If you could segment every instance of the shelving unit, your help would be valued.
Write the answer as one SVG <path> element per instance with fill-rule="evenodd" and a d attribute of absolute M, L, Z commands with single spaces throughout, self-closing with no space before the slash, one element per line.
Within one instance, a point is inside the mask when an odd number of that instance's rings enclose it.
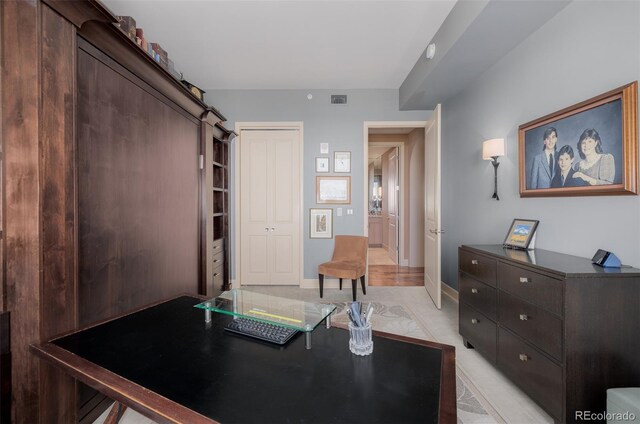
<path fill-rule="evenodd" d="M 205 186 L 206 210 L 204 214 L 207 218 L 204 224 L 206 228 L 206 267 L 202 270 L 205 274 L 205 283 L 201 290 L 203 294 L 209 297 L 216 297 L 223 291 L 230 289 L 229 280 L 228 222 L 229 216 L 229 142 L 235 136 L 234 132 L 227 129 L 218 121 L 212 122 L 211 118 L 216 116 L 213 110 L 204 120 L 207 124 L 204 128 L 203 150 L 205 154 Z"/>

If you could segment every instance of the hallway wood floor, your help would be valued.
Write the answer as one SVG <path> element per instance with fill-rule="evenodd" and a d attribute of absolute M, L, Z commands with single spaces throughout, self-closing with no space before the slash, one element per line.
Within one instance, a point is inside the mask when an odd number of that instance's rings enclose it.
<path fill-rule="evenodd" d="M 368 250 L 368 284 L 372 286 L 424 286 L 424 268 L 420 267 L 416 267 L 398 266 L 390 257 L 386 250 L 382 248 L 373 248 L 371 246 Z"/>
<path fill-rule="evenodd" d="M 424 268 L 420 267 L 409 267 L 394 265 L 369 265 L 368 270 L 369 272 L 368 277 L 369 279 L 368 284 L 371 286 L 424 286 Z"/>

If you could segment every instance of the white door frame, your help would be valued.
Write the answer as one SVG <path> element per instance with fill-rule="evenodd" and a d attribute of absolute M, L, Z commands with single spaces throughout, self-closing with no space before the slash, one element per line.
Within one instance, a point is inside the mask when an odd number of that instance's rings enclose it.
<path fill-rule="evenodd" d="M 305 239 L 304 224 L 305 219 L 304 210 L 304 162 L 303 157 L 304 151 L 303 122 L 236 122 L 235 127 L 235 131 L 237 135 L 237 143 L 241 143 L 241 130 L 299 130 L 300 139 L 299 159 L 300 167 L 300 225 L 300 250 L 299 279 L 301 285 L 303 281 L 304 269 L 304 243 Z M 233 223 L 233 227 L 235 231 L 234 248 L 235 261 L 232 265 L 234 270 L 235 279 L 230 282 L 233 288 L 237 288 L 242 285 L 241 270 L 241 257 L 240 252 L 241 228 L 239 219 L 234 218 Z M 240 178 L 241 180 L 239 148 L 235 148 L 234 167 L 234 185 L 235 189 L 234 212 L 235 217 L 239 217 L 240 205 Z"/>
<path fill-rule="evenodd" d="M 363 147 L 364 179 L 366 188 L 364 191 L 364 217 L 363 224 L 364 230 L 363 234 L 368 237 L 368 218 L 369 214 L 368 181 L 368 162 L 369 140 L 369 129 L 374 128 L 424 128 L 428 121 L 364 121 L 363 130 Z M 404 155 L 405 144 L 401 142 L 374 142 L 373 144 L 380 146 L 399 147 L 399 178 L 399 184 L 402 189 L 398 196 L 398 203 L 401 210 L 398 241 L 399 247 L 399 265 L 408 266 L 408 260 L 405 260 L 404 243 L 405 239 L 404 234 L 405 219 L 403 219 L 404 213 L 404 197 L 403 192 L 405 189 L 404 172 L 405 170 Z"/>

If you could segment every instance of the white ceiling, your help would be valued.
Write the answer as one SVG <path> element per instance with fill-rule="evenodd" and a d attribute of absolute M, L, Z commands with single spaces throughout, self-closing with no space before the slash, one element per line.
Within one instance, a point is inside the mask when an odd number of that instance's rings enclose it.
<path fill-rule="evenodd" d="M 456 0 L 358 0 L 354 1 L 334 0 L 261 1 L 227 0 L 190 1 L 102 0 L 117 15 L 131 15 L 143 30 L 146 39 L 160 44 L 187 80 L 204 89 L 327 89 L 398 88 L 405 78 L 454 5 Z"/>

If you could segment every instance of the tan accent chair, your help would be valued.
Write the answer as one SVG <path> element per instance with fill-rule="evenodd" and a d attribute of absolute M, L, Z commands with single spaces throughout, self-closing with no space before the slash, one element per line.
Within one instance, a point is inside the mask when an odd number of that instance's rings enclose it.
<path fill-rule="evenodd" d="M 363 294 L 366 295 L 365 281 L 366 261 L 368 238 L 363 236 L 336 235 L 334 251 L 331 261 L 318 265 L 320 297 L 323 298 L 323 291 L 324 275 L 339 277 L 340 290 L 342 290 L 342 278 L 352 279 L 352 287 L 353 301 L 356 301 L 357 279 L 360 277 Z"/>

